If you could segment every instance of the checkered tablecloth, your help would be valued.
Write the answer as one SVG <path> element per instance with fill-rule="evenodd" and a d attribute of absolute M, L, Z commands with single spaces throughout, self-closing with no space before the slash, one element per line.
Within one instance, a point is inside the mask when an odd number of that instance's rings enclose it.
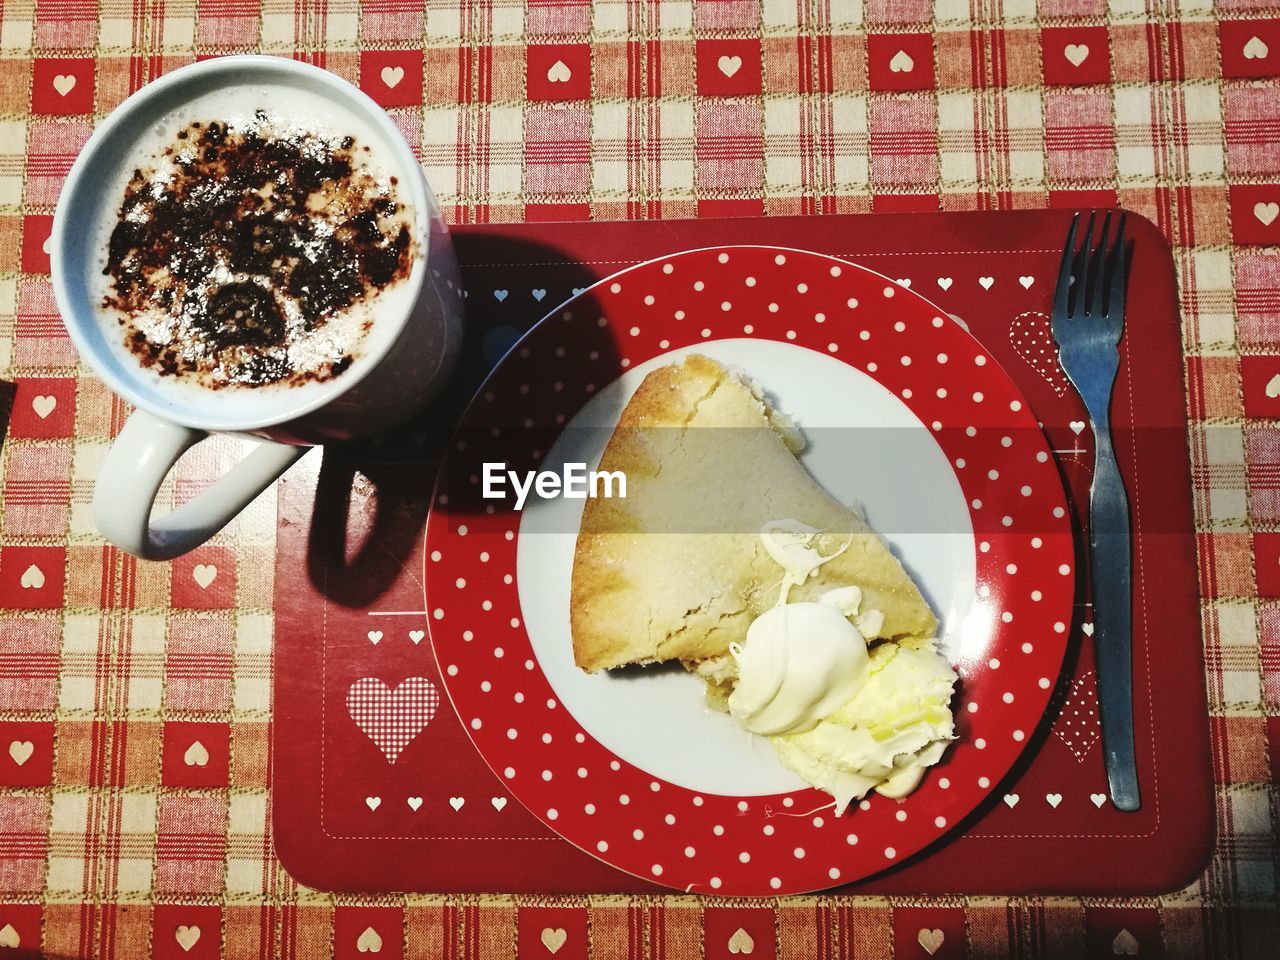
<path fill-rule="evenodd" d="M 0 375 L 20 384 L 0 465 L 0 959 L 14 947 L 62 957 L 501 957 L 876 957 L 1277 956 L 1280 732 L 1280 252 L 1280 16 L 1273 0 L 1112 0 L 813 0 L 640 0 L 415 4 L 401 0 L 6 0 L 0 3 Z M 350 79 L 385 105 L 416 150 L 450 217 L 457 222 L 1032 207 L 1118 202 L 1153 219 L 1173 242 L 1181 294 L 1219 835 L 1212 863 L 1195 885 L 1164 897 L 1126 900 L 820 897 L 731 903 L 690 898 L 336 897 L 302 888 L 273 859 L 269 823 L 274 497 L 269 493 L 206 547 L 172 564 L 141 564 L 102 543 L 88 515 L 94 472 L 128 410 L 78 364 L 52 303 L 45 246 L 61 181 L 96 121 L 147 80 L 196 58 L 249 50 L 307 59 Z M 164 497 L 182 501 L 239 453 L 231 442 L 200 447 L 166 486 Z"/>

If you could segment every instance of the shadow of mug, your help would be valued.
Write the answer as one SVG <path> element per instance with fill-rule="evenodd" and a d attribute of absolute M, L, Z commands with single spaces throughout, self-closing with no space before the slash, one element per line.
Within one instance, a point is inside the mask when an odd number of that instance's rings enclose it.
<path fill-rule="evenodd" d="M 440 463 L 460 421 L 492 370 L 539 321 L 560 311 L 535 301 L 522 314 L 490 298 L 469 298 L 461 350 L 454 377 L 429 408 L 407 424 L 371 440 L 325 448 L 310 509 L 306 565 L 308 577 L 317 590 L 338 604 L 355 608 L 366 607 L 392 586 L 421 543 L 435 486 L 475 490 L 467 481 L 482 457 L 507 461 L 512 453 L 503 442 L 486 436 L 464 460 L 450 460 L 449 477 L 439 477 Z M 528 264 L 544 287 L 572 291 L 587 288 L 600 277 L 557 247 L 476 229 L 453 233 L 465 288 L 480 290 L 491 265 Z M 593 324 L 582 333 L 598 340 L 601 369 L 621 371 L 618 353 L 610 332 Z M 468 493 L 453 499 L 450 512 L 481 511 L 487 505 Z M 554 283 L 546 275 L 554 270 Z"/>

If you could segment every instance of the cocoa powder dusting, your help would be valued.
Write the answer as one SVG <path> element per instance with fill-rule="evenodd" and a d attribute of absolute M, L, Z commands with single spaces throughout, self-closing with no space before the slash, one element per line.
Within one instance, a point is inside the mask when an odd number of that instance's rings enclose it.
<path fill-rule="evenodd" d="M 179 132 L 152 169 L 137 169 L 130 180 L 108 246 L 105 270 L 110 286 L 103 306 L 119 312 L 125 343 L 142 364 L 167 375 L 192 375 L 207 387 L 330 380 L 348 368 L 371 321 L 336 329 L 335 318 L 409 276 L 414 245 L 403 205 L 396 199 L 396 178 L 379 178 L 367 163 L 368 149 L 349 136 L 332 142 L 310 133 L 277 130 L 262 110 L 255 124 L 233 128 L 221 122 L 192 122 Z M 305 352 L 293 348 L 304 341 L 311 345 Z"/>

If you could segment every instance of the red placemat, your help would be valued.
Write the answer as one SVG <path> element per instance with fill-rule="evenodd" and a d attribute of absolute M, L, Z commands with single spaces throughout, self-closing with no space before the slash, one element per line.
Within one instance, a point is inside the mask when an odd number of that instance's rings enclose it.
<path fill-rule="evenodd" d="M 420 424 L 377 443 L 315 455 L 282 485 L 278 544 L 273 807 L 278 855 L 299 881 L 325 889 L 574 892 L 653 889 L 599 863 L 555 837 L 508 795 L 474 751 L 449 705 L 432 700 L 419 676 L 441 686 L 426 630 L 420 549 L 435 456 L 474 386 L 510 343 L 558 301 L 623 266 L 681 249 L 734 242 L 789 245 L 850 258 L 914 287 L 964 322 L 1015 378 L 1046 428 L 1074 504 L 1086 504 L 1092 452 L 1082 406 L 1055 366 L 1045 317 L 1069 216 L 1060 211 L 459 227 L 454 236 L 468 289 L 468 338 L 463 365 L 450 392 Z M 1088 598 L 1083 594 L 1053 706 L 1020 764 L 984 808 L 923 856 L 857 886 L 866 892 L 1136 893 L 1169 890 L 1192 879 L 1207 858 L 1212 834 L 1212 795 L 1175 285 L 1168 247 L 1153 225 L 1130 218 L 1136 243 L 1129 315 L 1113 412 L 1119 459 L 1133 500 L 1135 720 L 1144 805 L 1135 815 L 1116 812 L 1108 800 L 1099 739 Z M 349 700 L 406 698 L 421 693 L 415 726 L 401 733 L 405 746 L 393 765 L 350 717 Z"/>

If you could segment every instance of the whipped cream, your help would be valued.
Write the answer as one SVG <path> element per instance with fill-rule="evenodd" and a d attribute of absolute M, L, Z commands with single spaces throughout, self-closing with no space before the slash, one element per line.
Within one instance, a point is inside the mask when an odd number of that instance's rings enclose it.
<path fill-rule="evenodd" d="M 859 612 L 862 592 L 855 586 L 830 590 L 816 601 L 788 603 L 789 590 L 813 576 L 823 564 L 844 553 L 849 541 L 834 553 L 822 556 L 814 541 L 820 530 L 794 520 L 777 520 L 764 524 L 759 535 L 766 549 L 785 571 L 778 604 L 759 615 L 748 628 L 745 644 L 731 644 L 730 650 L 738 665 L 738 682 L 728 701 L 729 712 L 749 731 L 766 736 L 803 733 L 846 703 L 858 692 L 868 673 L 869 659 L 865 636 L 849 618 Z"/>
<path fill-rule="evenodd" d="M 938 762 L 955 734 L 949 703 L 957 676 L 933 640 L 881 644 L 869 651 L 867 639 L 880 637 L 885 621 L 881 610 L 862 610 L 863 593 L 856 585 L 831 589 L 812 601 L 788 603 L 789 592 L 847 549 L 850 541 L 829 556 L 820 554 L 816 538 L 822 531 L 791 519 L 766 522 L 759 533 L 766 550 L 784 571 L 778 603 L 752 621 L 743 644 L 730 644 L 739 677 L 728 702 L 729 711 L 748 731 L 769 737 L 783 763 L 835 798 L 837 813 L 872 790 L 898 800 L 915 790 L 928 767 Z"/>
<path fill-rule="evenodd" d="M 728 701 L 729 712 L 749 731 L 763 735 L 798 733 L 808 730 L 849 701 L 865 681 L 870 662 L 864 637 L 836 604 L 825 602 L 825 595 L 820 601 L 779 604 L 762 613 L 749 627 L 744 645 L 730 645 L 738 666 L 738 682 Z"/>

